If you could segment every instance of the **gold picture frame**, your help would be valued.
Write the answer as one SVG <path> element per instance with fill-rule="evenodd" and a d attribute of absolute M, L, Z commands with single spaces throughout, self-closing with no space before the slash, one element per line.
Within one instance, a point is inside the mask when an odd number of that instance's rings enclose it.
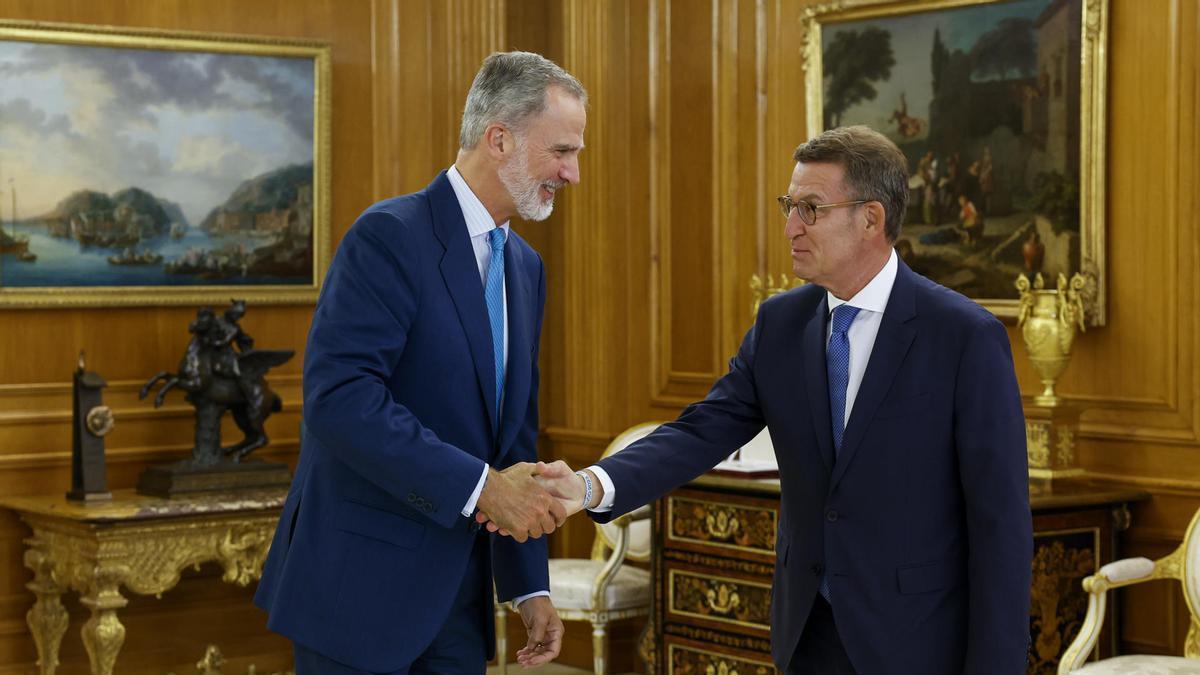
<path fill-rule="evenodd" d="M 1012 282 L 1018 275 L 1082 273 L 1088 280 L 1084 304 L 1089 326 L 1106 323 L 1105 238 L 1105 155 L 1108 0 L 841 0 L 807 7 L 801 17 L 807 127 L 810 137 L 830 126 L 866 123 L 896 140 L 910 162 L 910 207 L 896 248 L 915 270 L 974 299 L 1000 317 L 1016 318 L 1019 297 Z M 824 63 L 831 47 L 837 65 Z"/>
<path fill-rule="evenodd" d="M 263 36 L 200 33 L 4 20 L 0 22 L 0 70 L 11 87 L 0 95 L 0 107 L 10 128 L 0 135 L 0 308 L 225 304 L 233 296 L 258 304 L 314 303 L 331 256 L 331 47 L 322 41 Z"/>

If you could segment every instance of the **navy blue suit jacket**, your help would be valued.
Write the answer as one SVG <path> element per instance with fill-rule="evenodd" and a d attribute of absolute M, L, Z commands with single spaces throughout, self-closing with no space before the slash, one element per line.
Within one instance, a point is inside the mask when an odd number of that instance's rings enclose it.
<path fill-rule="evenodd" d="M 313 317 L 304 364 L 304 420 L 299 463 L 254 601 L 269 612 L 269 628 L 326 656 L 366 671 L 393 671 L 407 665 L 431 643 L 456 597 L 476 532 L 461 512 L 488 462 L 496 468 L 536 459 L 539 336 L 546 289 L 543 264 L 538 254 L 513 232 L 505 249 L 509 344 L 503 409 L 497 427 L 493 347 L 482 283 L 462 212 L 444 172 L 423 191 L 379 202 L 365 211 L 344 237 L 333 260 Z M 488 553 L 500 600 L 548 588 L 546 539 L 521 543 L 495 536 Z M 491 608 L 491 583 L 480 605 Z M 490 610 L 480 623 L 491 627 Z"/>
<path fill-rule="evenodd" d="M 600 462 L 616 485 L 613 512 L 592 515 L 603 522 L 651 501 L 704 472 L 767 426 L 779 462 L 782 494 L 772 608 L 772 646 L 775 662 L 784 668 L 794 652 L 823 574 L 828 575 L 837 628 L 858 673 L 1012 675 L 1024 672 L 1029 630 L 1032 537 L 1023 415 L 1006 330 L 991 314 L 959 295 L 918 276 L 902 262 L 835 462 L 825 361 L 828 306 L 825 289 L 810 284 L 766 300 L 726 374 L 701 401 L 645 439 Z"/>

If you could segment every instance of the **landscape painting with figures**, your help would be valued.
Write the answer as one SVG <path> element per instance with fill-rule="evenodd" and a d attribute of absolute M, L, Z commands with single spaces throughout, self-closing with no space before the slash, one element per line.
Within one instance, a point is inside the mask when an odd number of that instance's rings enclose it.
<path fill-rule="evenodd" d="M 312 57 L 103 46 L 0 39 L 0 204 L 0 286 L 1 290 L 169 287 L 314 287 L 318 219 L 315 162 L 316 71 Z"/>
<path fill-rule="evenodd" d="M 1060 272 L 1069 275 L 1081 269 L 1080 165 L 1080 84 L 1081 0 L 1018 0 L 827 23 L 821 31 L 823 90 L 821 116 L 825 128 L 863 123 L 883 132 L 899 145 L 909 160 L 910 205 L 896 249 L 914 270 L 975 299 L 1015 299 L 1014 278 L 1041 272 L 1051 283 Z"/>

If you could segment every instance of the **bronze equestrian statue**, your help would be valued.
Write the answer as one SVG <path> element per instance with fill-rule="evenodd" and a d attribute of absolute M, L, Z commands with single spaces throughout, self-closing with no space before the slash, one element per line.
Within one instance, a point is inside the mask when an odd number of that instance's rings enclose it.
<path fill-rule="evenodd" d="M 271 413 L 281 411 L 281 398 L 266 384 L 265 375 L 269 369 L 287 362 L 294 356 L 294 350 L 257 350 L 253 348 L 253 339 L 242 330 L 238 322 L 245 313 L 245 301 L 234 300 L 221 317 L 208 307 L 201 308 L 188 328 L 192 336 L 175 375 L 165 370 L 150 378 L 141 389 L 139 398 L 145 398 L 157 382 L 166 381 L 155 397 L 155 408 L 161 407 L 167 393 L 176 386 L 187 392 L 186 400 L 196 408 L 195 445 L 190 465 L 196 468 L 211 467 L 224 463 L 238 463 L 254 450 L 267 444 L 268 438 L 264 430 L 264 421 Z M 220 420 L 226 409 L 231 411 L 237 426 L 245 435 L 244 440 L 225 448 L 220 447 Z"/>

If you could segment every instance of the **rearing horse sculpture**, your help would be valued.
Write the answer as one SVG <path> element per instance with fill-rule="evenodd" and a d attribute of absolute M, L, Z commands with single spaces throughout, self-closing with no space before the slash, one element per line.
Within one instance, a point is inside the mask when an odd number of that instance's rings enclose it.
<path fill-rule="evenodd" d="M 217 316 L 209 307 L 201 308 L 189 326 L 192 336 L 176 374 L 160 371 L 146 382 L 139 393 L 143 400 L 157 383 L 164 382 L 154 399 L 156 408 L 160 407 L 169 391 L 177 386 L 187 392 L 186 400 L 196 408 L 195 444 L 191 461 L 193 466 L 212 466 L 224 462 L 239 462 L 254 450 L 267 444 L 268 438 L 264 430 L 264 421 L 272 413 L 281 410 L 281 398 L 266 384 L 265 375 L 269 369 L 287 362 L 295 353 L 291 350 L 254 350 L 252 339 L 242 331 L 238 323 L 245 310 L 244 302 L 235 300 L 223 316 Z M 220 447 L 220 420 L 226 409 L 231 411 L 238 427 L 246 435 L 243 440 L 226 448 Z"/>

